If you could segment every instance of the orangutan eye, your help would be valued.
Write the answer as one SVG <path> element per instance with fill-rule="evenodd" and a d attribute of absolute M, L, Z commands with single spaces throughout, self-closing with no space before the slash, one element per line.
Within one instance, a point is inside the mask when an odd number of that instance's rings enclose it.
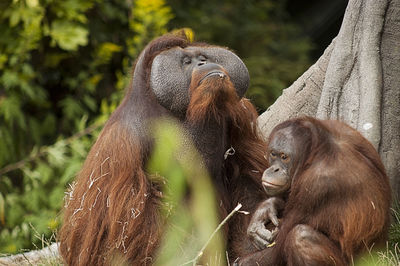
<path fill-rule="evenodd" d="M 277 153 L 273 151 L 271 151 L 270 154 L 271 159 L 275 159 L 277 157 Z"/>
<path fill-rule="evenodd" d="M 203 62 L 208 60 L 207 59 L 205 56 L 201 55 L 198 57 L 199 60 Z"/>
<path fill-rule="evenodd" d="M 282 161 L 286 163 L 288 163 L 290 161 L 290 157 L 287 155 L 283 153 L 282 152 L 281 156 L 280 156 Z"/>
<path fill-rule="evenodd" d="M 183 60 L 183 64 L 187 65 L 191 63 L 191 58 L 189 57 L 184 57 Z"/>

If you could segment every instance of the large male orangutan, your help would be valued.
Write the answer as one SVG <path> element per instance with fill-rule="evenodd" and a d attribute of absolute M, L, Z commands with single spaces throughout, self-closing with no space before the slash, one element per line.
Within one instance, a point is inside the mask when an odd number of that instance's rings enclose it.
<path fill-rule="evenodd" d="M 250 102 L 242 97 L 250 84 L 248 72 L 243 62 L 233 53 L 227 49 L 200 43 L 189 43 L 185 38 L 168 35 L 154 40 L 146 47 L 137 60 L 132 79 L 124 100 L 112 115 L 89 153 L 66 202 L 63 225 L 59 235 L 61 255 L 68 265 L 101 265 L 110 263 L 111 255 L 121 254 L 130 265 L 151 264 L 152 257 L 157 249 L 161 235 L 167 225 L 163 224 L 160 210 L 161 196 L 159 188 L 146 174 L 145 167 L 153 148 L 153 141 L 149 126 L 152 122 L 161 117 L 172 117 L 180 122 L 191 137 L 197 149 L 201 155 L 212 179 L 221 202 L 221 216 L 231 211 L 239 201 L 243 206 L 243 210 L 252 211 L 265 196 L 261 185 L 261 173 L 267 166 L 267 162 L 264 158 L 265 144 L 257 134 L 256 111 Z M 256 250 L 245 233 L 250 217 L 240 214 L 231 219 L 228 225 L 227 236 L 228 253 L 231 260 L 241 257 Z M 232 147 L 236 151 L 225 159 L 224 155 Z"/>

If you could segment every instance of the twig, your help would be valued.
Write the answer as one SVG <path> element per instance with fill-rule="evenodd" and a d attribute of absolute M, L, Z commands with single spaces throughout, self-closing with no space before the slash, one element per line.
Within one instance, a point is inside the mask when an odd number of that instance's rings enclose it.
<path fill-rule="evenodd" d="M 229 255 L 228 256 L 228 251 L 226 251 L 226 253 L 227 265 L 230 266 Z"/>
<path fill-rule="evenodd" d="M 34 161 L 43 156 L 48 152 L 50 146 L 44 146 L 39 149 L 39 151 L 15 163 L 10 164 L 0 169 L 0 176 L 12 171 L 22 168 L 25 164 L 29 162 Z M 93 132 L 94 131 L 103 125 L 103 122 L 99 123 L 96 123 L 79 132 L 64 140 L 63 140 L 66 144 L 67 145 L 71 144 L 73 141 Z"/>
<path fill-rule="evenodd" d="M 47 147 L 43 147 L 36 153 L 30 155 L 29 157 L 25 158 L 24 159 L 12 164 L 10 164 L 1 169 L 0 170 L 0 176 L 6 173 L 22 168 L 25 164 L 38 158 L 43 156 L 47 151 Z"/>
<path fill-rule="evenodd" d="M 226 217 L 217 227 L 206 242 L 198 253 L 196 257 L 193 259 L 181 265 L 181 266 L 189 264 L 193 263 L 191 264 L 194 266 L 195 266 L 197 261 L 198 261 L 203 254 L 206 248 L 215 235 L 230 218 L 243 206 L 241 205 L 243 204 L 239 203 L 238 204 Z"/>
<path fill-rule="evenodd" d="M 33 266 L 33 265 L 29 260 L 23 252 L 22 254 L 23 258 L 29 263 L 29 265 Z"/>

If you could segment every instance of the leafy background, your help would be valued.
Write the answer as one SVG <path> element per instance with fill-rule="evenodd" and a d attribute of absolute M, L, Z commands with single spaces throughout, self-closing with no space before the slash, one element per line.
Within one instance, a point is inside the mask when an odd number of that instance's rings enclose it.
<path fill-rule="evenodd" d="M 302 7 L 295 4 L 288 7 L 288 1 L 226 0 L 217 1 L 203 0 L 184 1 L 174 0 L 115 0 L 111 1 L 89 0 L 2 0 L 0 4 L 0 231 L 0 253 L 14 253 L 41 246 L 44 239 L 52 238 L 60 225 L 60 211 L 63 205 L 64 192 L 80 168 L 86 155 L 104 123 L 123 97 L 125 87 L 129 81 L 131 67 L 137 55 L 150 40 L 162 34 L 183 28 L 197 40 L 230 47 L 245 61 L 251 76 L 251 86 L 247 94 L 261 112 L 267 108 L 286 87 L 305 71 L 322 50 L 314 43 L 325 45 L 324 41 L 336 35 L 337 28 L 315 31 L 308 18 L 318 18 L 319 15 L 310 17 L 294 16 Z M 341 3 L 330 16 L 317 10 L 323 18 L 335 17 L 335 23 L 326 23 L 326 25 L 340 25 L 340 15 L 346 5 Z M 331 1 L 299 1 L 305 3 L 332 3 Z M 317 36 L 313 42 L 309 36 Z"/>

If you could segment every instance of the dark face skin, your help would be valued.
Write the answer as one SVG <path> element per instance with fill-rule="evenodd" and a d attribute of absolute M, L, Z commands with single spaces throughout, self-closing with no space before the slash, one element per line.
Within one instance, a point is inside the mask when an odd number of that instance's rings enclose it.
<path fill-rule="evenodd" d="M 230 51 L 226 49 L 218 47 L 198 47 L 190 46 L 186 48 L 176 47 L 163 52 L 155 57 L 152 64 L 150 82 L 151 87 L 159 103 L 178 117 L 184 115 L 188 106 L 190 99 L 189 88 L 192 78 L 199 75 L 205 78 L 214 76 L 219 77 L 222 75 L 228 75 L 233 83 L 239 97 L 243 96 L 249 85 L 249 75 L 246 67 L 239 57 Z"/>
<path fill-rule="evenodd" d="M 293 175 L 293 169 L 294 171 L 297 156 L 295 147 L 295 143 L 291 133 L 291 128 L 283 128 L 274 133 L 268 147 L 268 158 L 270 167 L 264 171 L 262 178 L 262 184 L 267 195 L 272 196 L 280 195 L 287 191 L 290 187 Z"/>

